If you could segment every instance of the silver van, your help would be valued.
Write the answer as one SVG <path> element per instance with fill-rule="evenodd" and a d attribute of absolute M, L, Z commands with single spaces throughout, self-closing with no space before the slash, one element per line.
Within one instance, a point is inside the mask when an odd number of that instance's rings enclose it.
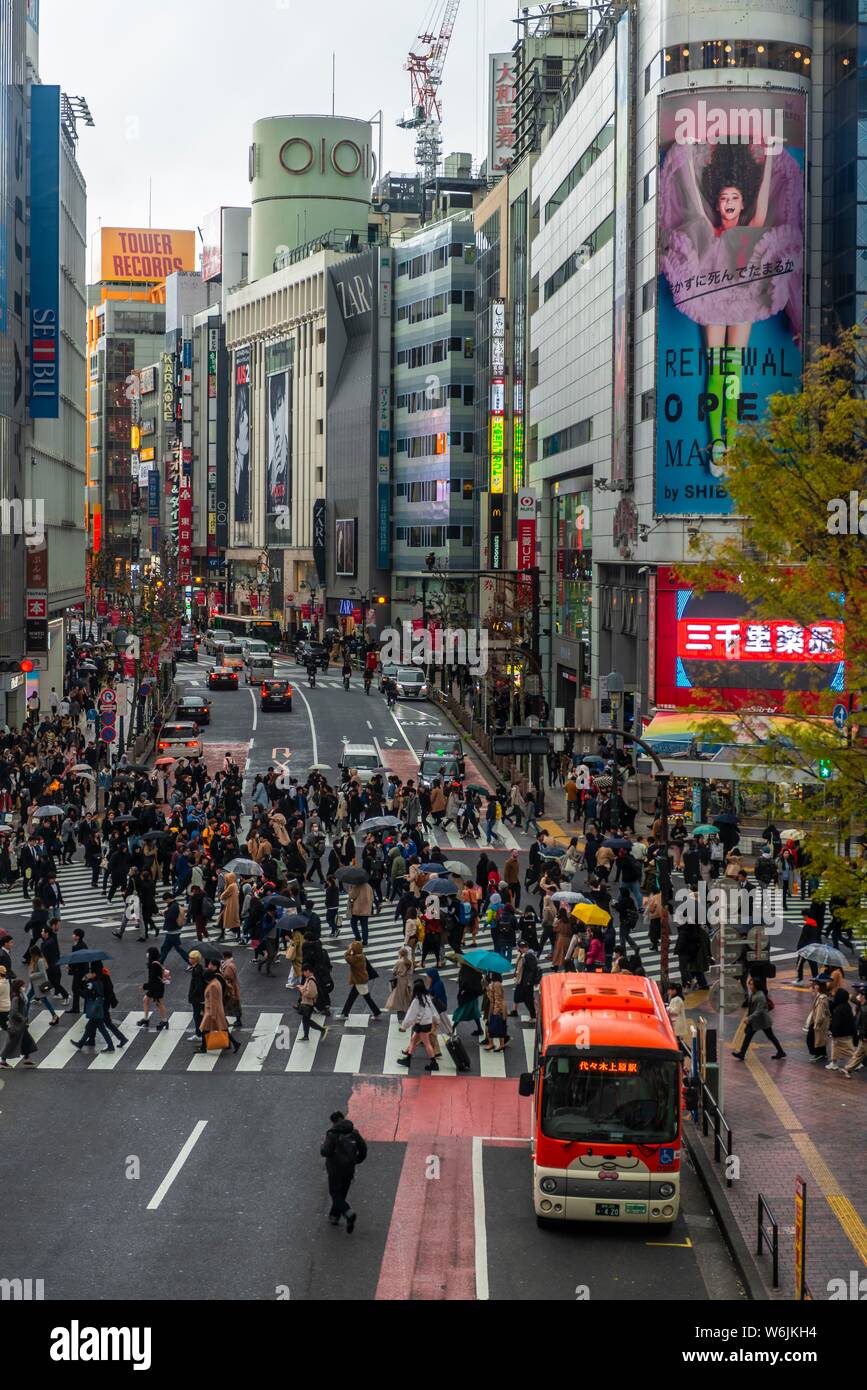
<path fill-rule="evenodd" d="M 246 683 L 252 685 L 264 679 L 271 679 L 274 675 L 274 664 L 270 655 L 255 652 L 247 654 L 245 659 Z"/>
<path fill-rule="evenodd" d="M 376 748 L 373 744 L 345 744 L 338 765 L 340 772 L 346 775 L 351 771 L 360 783 L 370 782 L 375 775 L 385 776 L 385 769 Z"/>

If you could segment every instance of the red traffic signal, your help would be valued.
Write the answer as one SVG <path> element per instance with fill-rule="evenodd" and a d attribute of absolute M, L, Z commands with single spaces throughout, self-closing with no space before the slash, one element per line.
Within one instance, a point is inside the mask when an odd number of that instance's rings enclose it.
<path fill-rule="evenodd" d="M 34 669 L 34 663 L 30 658 L 26 658 L 20 661 L 20 670 L 25 673 L 31 673 Z"/>

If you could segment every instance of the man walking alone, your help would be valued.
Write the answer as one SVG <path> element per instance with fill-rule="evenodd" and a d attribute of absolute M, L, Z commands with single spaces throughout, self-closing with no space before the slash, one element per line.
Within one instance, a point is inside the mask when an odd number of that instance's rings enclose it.
<path fill-rule="evenodd" d="M 356 1166 L 367 1158 L 367 1142 L 339 1110 L 330 1115 L 331 1124 L 320 1151 L 325 1160 L 331 1206 L 328 1218 L 330 1224 L 338 1226 L 341 1218 L 345 1216 L 347 1233 L 353 1233 L 357 1217 L 347 1201 L 348 1193 L 355 1175 Z"/>

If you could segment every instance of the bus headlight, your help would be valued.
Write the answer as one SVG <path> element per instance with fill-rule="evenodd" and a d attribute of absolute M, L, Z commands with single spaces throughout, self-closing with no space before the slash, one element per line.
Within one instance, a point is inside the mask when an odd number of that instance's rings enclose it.
<path fill-rule="evenodd" d="M 541 1209 L 546 1212 L 552 1210 L 552 1203 L 548 1200 L 542 1200 L 540 1204 Z"/>
<path fill-rule="evenodd" d="M 676 1189 L 674 1184 L 666 1182 L 659 1185 L 658 1190 L 659 1197 L 666 1199 L 674 1196 Z"/>
<path fill-rule="evenodd" d="M 557 1180 L 551 1177 L 545 1177 L 540 1182 L 540 1190 L 551 1195 L 557 1191 Z"/>
<path fill-rule="evenodd" d="M 667 1217 L 673 1216 L 674 1212 L 674 1208 L 670 1205 L 666 1205 L 662 1210 L 662 1214 Z"/>

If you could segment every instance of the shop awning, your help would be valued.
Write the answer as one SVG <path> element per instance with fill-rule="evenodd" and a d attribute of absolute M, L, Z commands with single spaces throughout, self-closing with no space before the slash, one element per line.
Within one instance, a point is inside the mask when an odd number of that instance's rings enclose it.
<path fill-rule="evenodd" d="M 759 746 L 769 740 L 790 737 L 800 729 L 814 733 L 820 728 L 834 731 L 833 721 L 824 718 L 816 721 L 801 721 L 785 715 L 736 715 L 730 712 L 706 712 L 685 711 L 657 713 L 641 737 L 660 755 L 674 755 L 687 752 L 694 739 L 704 754 L 714 753 L 725 747 L 738 747 Z M 701 733 L 702 727 L 712 720 L 724 723 L 732 735 L 723 744 L 718 737 L 708 738 Z"/>

